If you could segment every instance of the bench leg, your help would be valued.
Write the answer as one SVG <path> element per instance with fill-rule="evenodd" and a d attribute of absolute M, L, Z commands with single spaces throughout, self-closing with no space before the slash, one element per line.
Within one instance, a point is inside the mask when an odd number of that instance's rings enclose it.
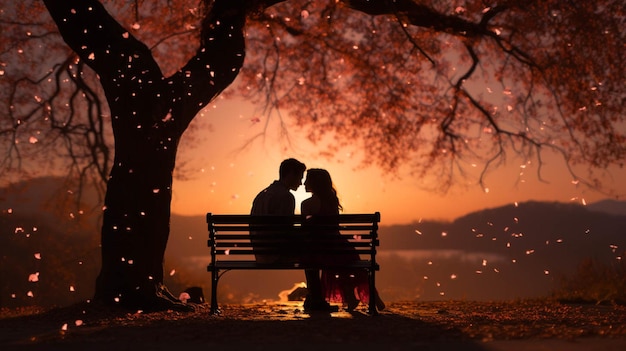
<path fill-rule="evenodd" d="M 212 273 L 211 295 L 211 309 L 210 313 L 213 315 L 217 315 L 221 313 L 218 306 L 217 299 L 217 288 L 219 277 L 219 271 L 217 270 L 213 270 Z"/>
<path fill-rule="evenodd" d="M 371 315 L 377 315 L 378 311 L 376 306 L 377 292 L 375 286 L 375 270 L 371 269 L 369 271 L 368 269 L 369 287 L 369 298 L 368 313 Z"/>

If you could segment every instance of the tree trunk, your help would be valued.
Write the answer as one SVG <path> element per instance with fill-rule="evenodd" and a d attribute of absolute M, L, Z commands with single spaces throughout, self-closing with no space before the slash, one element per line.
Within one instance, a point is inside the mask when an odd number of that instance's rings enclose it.
<path fill-rule="evenodd" d="M 98 74 L 109 104 L 115 143 L 115 158 L 107 185 L 101 241 L 102 247 L 102 269 L 96 281 L 95 300 L 148 311 L 184 307 L 163 287 L 163 260 L 169 233 L 170 208 L 173 173 L 178 143 L 183 133 L 195 115 L 233 81 L 243 64 L 244 54 L 243 28 L 246 10 L 227 0 L 219 0 L 203 24 L 202 45 L 193 58 L 179 71 L 171 77 L 164 77 L 147 47 L 132 36 L 111 17 L 97 0 L 44 0 L 46 5 L 67 44 Z"/>

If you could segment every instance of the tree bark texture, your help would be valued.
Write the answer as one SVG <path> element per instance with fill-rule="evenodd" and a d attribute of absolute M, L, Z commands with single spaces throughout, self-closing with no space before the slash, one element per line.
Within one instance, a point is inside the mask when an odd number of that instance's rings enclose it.
<path fill-rule="evenodd" d="M 168 297 L 163 286 L 163 260 L 169 233 L 170 209 L 173 170 L 175 166 L 177 147 L 183 133 L 195 115 L 235 79 L 244 61 L 244 45 L 243 28 L 245 21 L 245 11 L 228 7 L 228 0 L 220 0 L 222 7 L 215 7 L 202 34 L 201 46 L 194 57 L 180 70 L 169 77 L 164 77 L 148 48 L 115 20 L 97 0 L 44 0 L 45 4 L 65 41 L 99 76 L 110 108 L 115 144 L 115 156 L 107 186 L 101 235 L 102 268 L 96 282 L 95 299 L 107 303 L 119 303 L 127 307 L 147 310 L 166 308 Z"/>

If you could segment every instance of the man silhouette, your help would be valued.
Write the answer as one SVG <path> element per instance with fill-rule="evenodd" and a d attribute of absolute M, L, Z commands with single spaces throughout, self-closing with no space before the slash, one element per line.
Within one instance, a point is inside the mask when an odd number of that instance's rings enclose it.
<path fill-rule="evenodd" d="M 307 167 L 303 163 L 293 158 L 285 159 L 280 165 L 279 170 L 279 179 L 275 181 L 257 195 L 252 203 L 251 215 L 293 215 L 295 210 L 295 197 L 289 190 L 296 191 L 302 184 L 302 180 Z M 320 276 L 319 270 L 305 270 L 305 275 L 307 282 L 307 287 L 308 293 L 304 303 L 305 310 L 314 311 L 332 311 L 334 307 L 327 303 L 322 295 Z M 255 252 L 257 262 L 266 263 L 270 263 L 279 261 L 284 258 L 277 255 L 268 255 Z M 254 239 L 255 233 L 251 229 L 252 242 L 254 247 Z"/>

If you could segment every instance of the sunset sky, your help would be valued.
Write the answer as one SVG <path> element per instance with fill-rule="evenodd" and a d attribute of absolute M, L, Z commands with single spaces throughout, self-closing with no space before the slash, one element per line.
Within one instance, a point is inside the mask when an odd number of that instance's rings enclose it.
<path fill-rule="evenodd" d="M 510 158 L 507 165 L 490 174 L 486 179 L 487 191 L 483 191 L 474 179 L 455 187 L 445 194 L 424 190 L 424 181 L 401 173 L 399 178 L 383 173 L 375 167 L 358 167 L 361 157 L 356 150 L 346 150 L 330 159 L 315 157 L 315 146 L 309 143 L 296 128 L 289 128 L 289 143 L 280 138 L 278 127 L 271 121 L 264 139 L 257 139 L 245 149 L 240 149 L 254 136 L 262 132 L 267 118 L 246 101 L 219 99 L 194 120 L 196 130 L 187 136 L 180 150 L 179 165 L 184 167 L 187 180 L 175 180 L 172 212 L 183 215 L 203 215 L 207 212 L 220 213 L 248 213 L 253 199 L 257 193 L 278 177 L 278 166 L 283 159 L 290 157 L 298 158 L 310 168 L 327 168 L 331 174 L 346 213 L 381 211 L 382 225 L 399 224 L 416 222 L 422 219 L 438 219 L 449 220 L 477 210 L 531 200 L 590 203 L 609 197 L 604 194 L 573 183 L 560 159 L 547 159 L 542 175 L 546 183 L 538 180 L 535 167 L 521 168 L 522 161 Z M 615 169 L 605 179 L 604 186 L 623 196 L 626 192 L 626 171 Z M 301 187 L 296 194 L 297 203 L 309 196 Z"/>

